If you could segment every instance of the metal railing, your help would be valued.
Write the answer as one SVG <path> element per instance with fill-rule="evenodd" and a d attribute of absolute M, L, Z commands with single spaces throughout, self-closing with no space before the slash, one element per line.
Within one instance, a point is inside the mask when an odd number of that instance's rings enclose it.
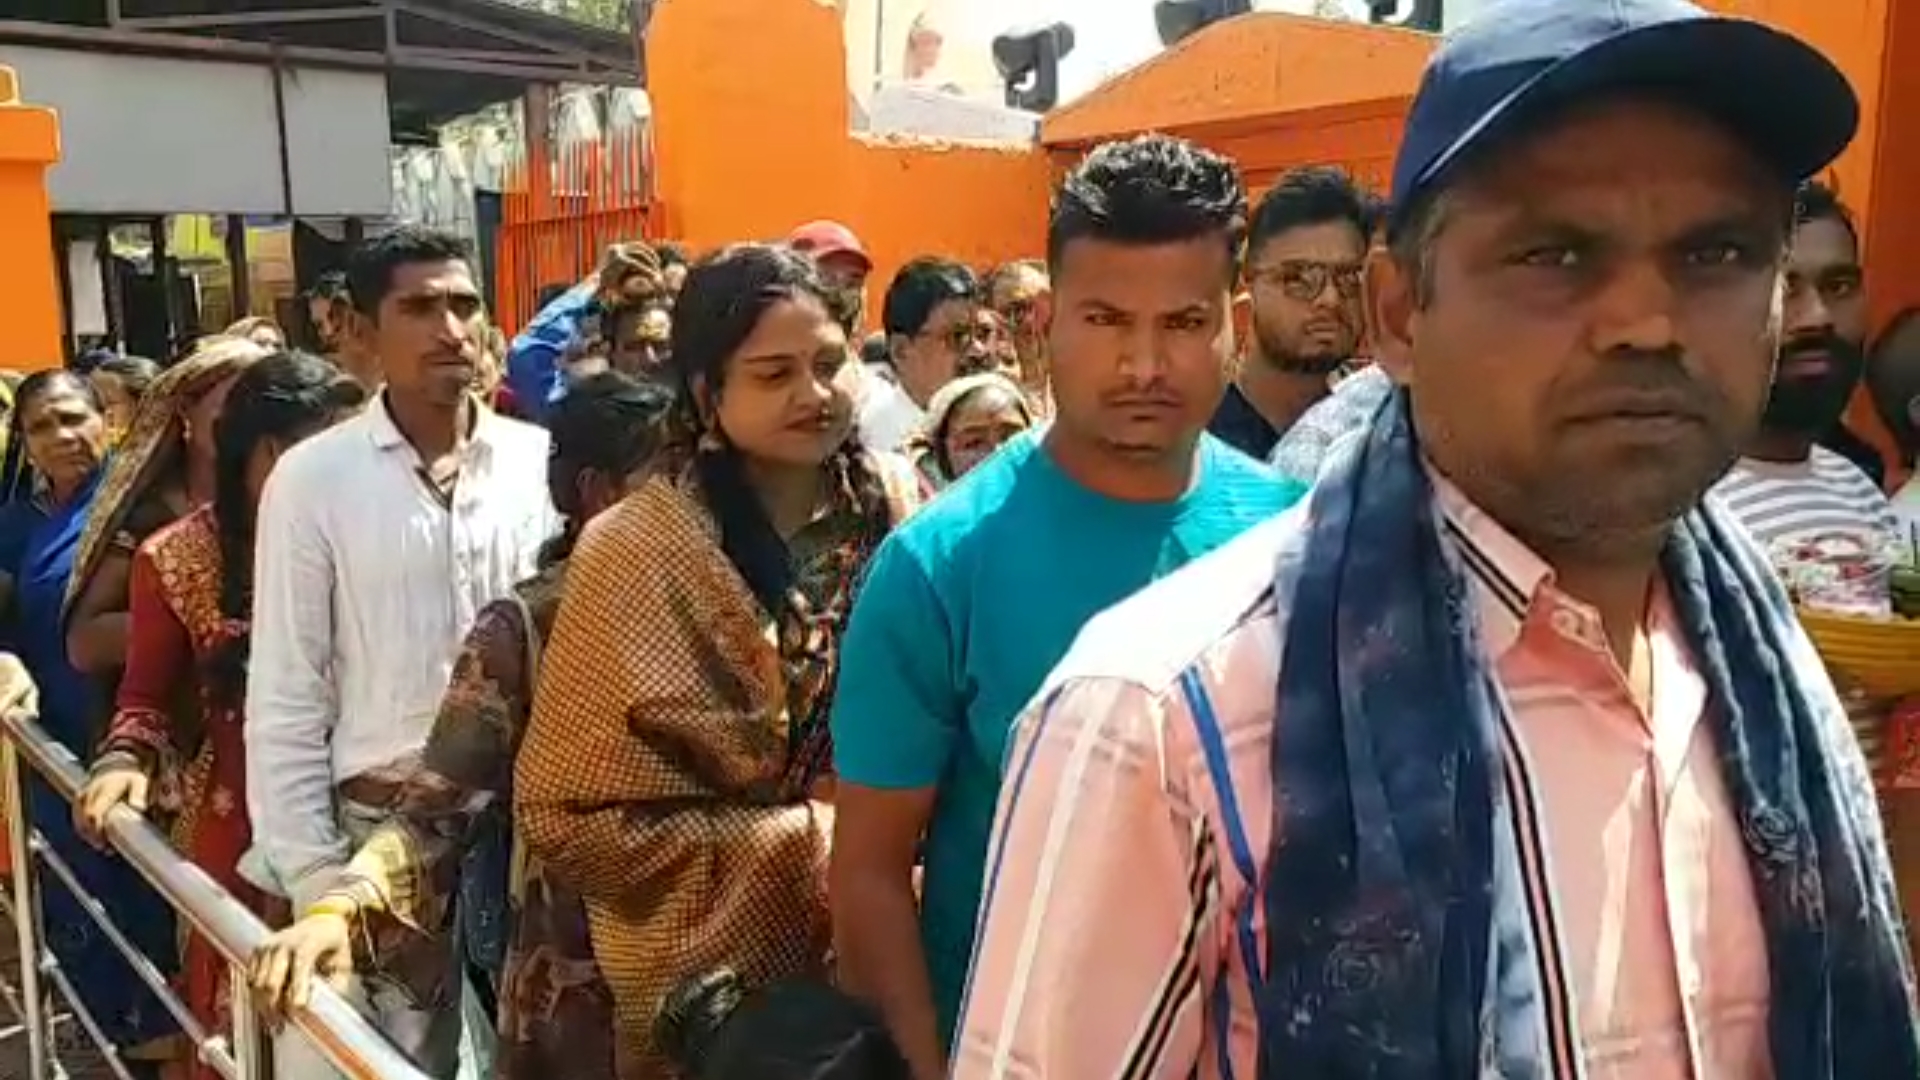
<path fill-rule="evenodd" d="M 36 868 L 43 865 L 57 876 L 195 1043 L 200 1060 L 229 1080 L 261 1080 L 270 1075 L 271 1049 L 247 989 L 247 960 L 270 932 L 252 912 L 181 855 L 150 821 L 125 806 L 110 814 L 104 831 L 115 850 L 135 868 L 188 926 L 213 945 L 231 966 L 233 1033 L 207 1032 L 173 991 L 154 963 L 133 946 L 29 821 L 22 764 L 33 767 L 69 805 L 76 799 L 87 778 L 77 758 L 47 733 L 27 709 L 0 709 L 0 798 L 3 802 L 12 875 L 11 911 L 20 955 L 19 1013 L 27 1035 L 30 1071 L 22 1080 L 54 1080 L 61 1075 L 53 1056 L 51 988 L 60 988 L 76 1020 L 100 1049 L 113 1073 L 127 1080 L 129 1071 L 71 987 L 52 952 L 45 945 L 38 915 Z M 343 998 L 317 979 L 307 1006 L 286 1018 L 348 1080 L 430 1080 Z"/>

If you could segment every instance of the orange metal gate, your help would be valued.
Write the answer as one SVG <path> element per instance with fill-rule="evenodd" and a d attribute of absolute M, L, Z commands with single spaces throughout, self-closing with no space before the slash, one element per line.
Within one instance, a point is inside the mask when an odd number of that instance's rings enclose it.
<path fill-rule="evenodd" d="M 526 155 L 509 167 L 495 252 L 496 280 L 495 317 L 506 332 L 515 334 L 534 316 L 540 292 L 549 285 L 572 286 L 592 271 L 609 243 L 648 238 L 653 193 L 651 148 L 645 127 L 558 145 L 538 163 Z"/>

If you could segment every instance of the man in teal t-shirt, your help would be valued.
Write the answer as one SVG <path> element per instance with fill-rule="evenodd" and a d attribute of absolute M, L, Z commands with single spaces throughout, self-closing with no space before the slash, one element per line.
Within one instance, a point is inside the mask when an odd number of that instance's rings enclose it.
<path fill-rule="evenodd" d="M 922 1080 L 945 1075 L 945 1046 L 960 1011 L 1007 738 L 1012 724 L 1091 616 L 1292 504 L 1304 489 L 1203 433 L 1232 368 L 1231 296 L 1245 220 L 1245 197 L 1228 162 L 1179 140 L 1149 137 L 1099 148 L 1068 180 L 1054 207 L 1048 238 L 1054 293 L 1048 332 L 1057 416 L 1047 428 L 1009 443 L 895 532 L 871 560 L 844 641 L 832 721 L 840 786 L 830 887 L 841 983 L 880 1006 L 894 1035 Z M 912 873 L 924 853 L 924 893 L 916 909 Z"/>

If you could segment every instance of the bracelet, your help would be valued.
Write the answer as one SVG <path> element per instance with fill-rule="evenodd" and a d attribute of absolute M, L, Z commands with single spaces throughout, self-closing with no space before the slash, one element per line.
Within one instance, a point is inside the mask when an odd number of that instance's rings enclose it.
<path fill-rule="evenodd" d="M 361 906 L 351 895 L 331 894 L 317 899 L 305 912 L 303 918 L 308 919 L 325 915 L 335 916 L 351 922 L 359 913 Z"/>
<path fill-rule="evenodd" d="M 124 749 L 115 749 L 100 754 L 88 769 L 88 778 L 92 779 L 110 772 L 119 771 L 133 771 L 146 775 L 147 769 L 145 761 L 133 751 Z"/>

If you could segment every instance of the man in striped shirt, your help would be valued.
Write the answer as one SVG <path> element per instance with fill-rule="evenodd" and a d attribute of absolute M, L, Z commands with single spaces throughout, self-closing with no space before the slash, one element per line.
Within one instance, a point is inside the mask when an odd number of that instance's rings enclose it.
<path fill-rule="evenodd" d="M 1368 294 L 1379 364 L 1399 385 L 1362 446 L 1343 445 L 1307 501 L 1094 619 L 1020 720 L 1008 754 L 954 1073 L 960 1080 L 1499 1076 L 1504 1080 L 1723 1080 L 1852 1075 L 1821 1039 L 1774 1038 L 1802 1014 L 1798 968 L 1770 969 L 1781 907 L 1752 862 L 1745 807 L 1722 772 L 1725 731 L 1708 700 L 1729 667 L 1767 670 L 1776 690 L 1819 668 L 1803 638 L 1783 619 L 1792 664 L 1693 646 L 1699 591 L 1659 570 L 1666 542 L 1744 445 L 1767 392 L 1777 339 L 1773 314 L 1794 187 L 1842 148 L 1857 121 L 1842 78 L 1808 46 L 1756 24 L 1715 18 L 1680 0 L 1536 0 L 1455 32 L 1434 55 L 1410 112 L 1395 172 L 1392 250 L 1370 258 Z M 1396 801 L 1469 758 L 1407 758 L 1413 727 L 1450 727 L 1452 694 L 1498 716 L 1492 782 L 1458 785 L 1462 800 Z M 1431 675 L 1404 651 L 1417 621 L 1423 643 L 1476 657 L 1432 700 L 1357 680 L 1338 689 L 1370 705 L 1392 697 L 1398 728 L 1370 724 L 1330 690 L 1309 701 L 1307 665 Z M 1406 890 L 1341 892 L 1328 911 L 1318 880 L 1483 880 L 1486 856 L 1451 839 L 1473 812 L 1512 847 L 1487 889 L 1456 883 L 1422 914 Z M 1337 552 L 1356 567 L 1331 595 L 1311 556 L 1365 515 L 1374 521 L 1423 474 L 1421 532 Z M 1879 1032 L 1904 1038 L 1897 919 L 1883 890 L 1847 913 L 1870 929 Z M 1402 605 L 1432 588 L 1395 569 L 1396 543 L 1437 545 L 1460 592 L 1437 615 Z M 1840 754 L 1825 782 L 1853 781 L 1845 820 L 1866 799 L 1864 769 L 1834 718 L 1811 740 Z M 1492 892 L 1526 913 L 1518 934 L 1476 937 L 1464 912 Z M 1347 853 L 1277 889 L 1298 851 Z M 1439 824 L 1445 866 L 1401 829 Z M 1352 827 L 1383 804 L 1404 811 L 1383 834 Z M 1853 836 L 1836 847 L 1884 870 L 1884 852 Z M 1516 939 L 1535 943 L 1524 970 L 1493 963 Z M 1336 628 L 1338 648 L 1288 631 L 1294 621 Z M 1280 962 L 1333 942 L 1320 964 Z M 1393 480 L 1372 501 L 1357 478 Z M 1829 689 L 1815 711 L 1825 720 L 1840 710 Z M 1349 781 L 1316 782 L 1322 764 Z"/>
<path fill-rule="evenodd" d="M 1852 535 L 1873 546 L 1890 548 L 1899 535 L 1890 501 L 1871 478 L 1844 455 L 1819 443 L 1820 436 L 1837 428 L 1864 370 L 1867 313 L 1857 235 L 1849 213 L 1824 184 L 1809 182 L 1796 199 L 1796 226 L 1788 269 L 1782 345 L 1774 382 L 1758 436 L 1713 491 L 1764 548 L 1819 536 Z"/>

